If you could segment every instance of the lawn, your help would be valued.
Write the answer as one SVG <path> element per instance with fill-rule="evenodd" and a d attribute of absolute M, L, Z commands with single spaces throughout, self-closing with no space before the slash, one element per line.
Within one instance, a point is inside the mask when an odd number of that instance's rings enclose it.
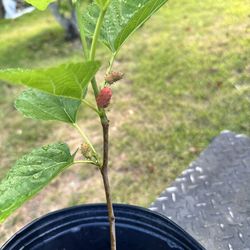
<path fill-rule="evenodd" d="M 125 79 L 113 87 L 114 96 L 108 112 L 111 123 L 111 178 L 114 201 L 148 206 L 171 181 L 185 169 L 191 161 L 195 159 L 222 130 L 229 130 L 250 135 L 250 6 L 248 0 L 234 0 L 222 1 L 172 0 L 133 36 L 118 56 L 114 69 L 125 73 Z M 34 12 L 14 21 L 0 21 L 0 68 L 15 67 L 34 67 L 55 65 L 69 60 L 78 61 L 82 59 L 81 46 L 78 41 L 71 43 L 65 41 L 63 32 L 49 12 Z M 32 121 L 24 118 L 13 108 L 13 102 L 22 89 L 2 83 L 0 87 L 0 114 L 1 118 L 0 129 L 0 176 L 2 177 L 18 157 L 35 147 L 55 141 L 67 141 L 73 150 L 79 147 L 81 140 L 70 126 L 58 123 Z M 104 201 L 104 194 L 100 177 L 98 172 L 93 166 L 77 166 L 68 170 L 37 196 L 19 210 L 0 227 L 0 241 L 2 242 L 16 230 L 34 218 L 50 211 L 64 207 L 83 203 Z M 98 124 L 98 118 L 87 109 L 82 109 L 80 126 L 89 133 L 96 146 L 101 144 L 101 130 Z M 108 58 L 108 51 L 100 45 L 99 58 Z M 100 80 L 104 73 L 99 75 Z"/>

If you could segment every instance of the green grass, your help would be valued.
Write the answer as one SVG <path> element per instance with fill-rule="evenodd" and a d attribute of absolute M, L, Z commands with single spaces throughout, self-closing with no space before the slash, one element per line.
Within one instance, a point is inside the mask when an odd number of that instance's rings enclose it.
<path fill-rule="evenodd" d="M 250 7 L 247 0 L 212 1 L 182 0 L 176 1 L 172 0 L 155 16 L 134 35 L 120 53 L 114 69 L 125 72 L 125 79 L 113 87 L 114 95 L 109 114 L 111 122 L 111 175 L 114 201 L 148 206 L 156 197 L 193 160 L 207 147 L 211 140 L 223 130 L 229 130 L 250 135 L 250 59 Z M 0 22 L 0 67 L 28 67 L 47 66 L 71 60 L 81 60 L 82 56 L 79 42 L 65 43 L 63 32 L 48 12 L 35 12 L 13 22 L 9 21 Z M 0 177 L 4 174 L 18 156 L 36 146 L 56 140 L 67 140 L 74 148 L 78 146 L 77 136 L 65 125 L 46 123 L 40 123 L 22 118 L 13 108 L 13 102 L 20 89 L 1 84 L 0 89 L 0 97 L 1 119 L 0 130 L 2 134 L 0 155 L 1 159 Z M 88 202 L 104 201 L 100 179 L 97 171 L 88 166 L 69 170 L 53 184 L 41 194 L 48 209 L 44 210 L 42 205 L 38 206 L 37 211 L 47 212 L 51 208 Z M 96 144 L 100 143 L 101 139 L 100 127 L 96 124 L 99 120 L 87 110 L 83 108 L 81 126 L 88 131 Z M 70 175 L 74 183 L 80 183 L 76 193 L 73 188 L 63 185 Z M 108 53 L 101 45 L 98 58 L 108 58 Z M 8 225 L 16 224 L 16 216 L 22 216 L 20 211 Z M 61 193 L 65 193 L 65 200 L 59 199 Z"/>

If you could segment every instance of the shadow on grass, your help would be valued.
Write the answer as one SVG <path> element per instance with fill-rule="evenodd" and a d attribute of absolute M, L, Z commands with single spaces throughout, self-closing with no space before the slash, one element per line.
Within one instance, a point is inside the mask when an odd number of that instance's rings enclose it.
<path fill-rule="evenodd" d="M 49 64 L 47 61 L 61 59 L 70 55 L 74 50 L 80 50 L 80 44 L 78 41 L 74 42 L 69 42 L 65 41 L 64 31 L 59 28 L 55 29 L 54 27 L 52 28 L 48 28 L 40 33 L 24 41 L 20 42 L 16 41 L 13 43 L 10 42 L 6 48 L 0 48 L 0 68 L 17 67 L 32 67 Z"/>

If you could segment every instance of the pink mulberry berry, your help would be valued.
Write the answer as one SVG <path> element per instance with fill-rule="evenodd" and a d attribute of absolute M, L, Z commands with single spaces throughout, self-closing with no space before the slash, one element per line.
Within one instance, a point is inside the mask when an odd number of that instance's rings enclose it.
<path fill-rule="evenodd" d="M 104 108 L 108 107 L 109 104 L 112 96 L 112 90 L 108 87 L 104 87 L 100 92 L 96 99 L 98 107 L 100 108 Z"/>

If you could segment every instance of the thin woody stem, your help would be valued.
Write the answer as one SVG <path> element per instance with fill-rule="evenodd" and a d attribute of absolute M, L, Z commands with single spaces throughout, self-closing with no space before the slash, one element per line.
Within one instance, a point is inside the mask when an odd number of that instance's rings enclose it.
<path fill-rule="evenodd" d="M 107 117 L 104 109 L 98 108 L 100 118 L 103 129 L 103 164 L 100 168 L 100 170 L 103 180 L 105 191 L 107 204 L 109 221 L 110 225 L 110 232 L 111 250 L 116 250 L 116 242 L 115 223 L 115 219 L 112 202 L 110 187 L 108 175 L 108 167 L 109 145 L 109 121 Z M 94 33 L 90 50 L 89 56 L 89 60 L 94 60 L 96 52 L 97 44 L 101 29 L 102 24 L 110 1 L 108 1 L 104 9 L 102 9 L 99 15 Z M 94 92 L 95 98 L 97 98 L 99 91 L 97 83 L 95 77 L 91 80 L 91 84 Z M 115 55 L 112 56 L 110 63 L 109 68 L 107 72 L 110 72 L 114 61 Z M 85 34 L 81 32 L 81 38 L 83 38 L 83 44 L 86 46 Z M 81 133 L 78 126 L 75 126 L 79 131 Z M 84 133 L 81 135 L 85 137 Z M 93 145 L 92 150 L 94 151 Z M 87 50 L 85 54 L 87 54 Z M 84 138 L 87 139 L 89 138 Z"/>
<path fill-rule="evenodd" d="M 105 119 L 102 119 L 103 135 L 103 164 L 101 170 L 105 191 L 106 198 L 108 210 L 108 214 L 110 227 L 110 234 L 111 250 L 116 250 L 116 236 L 115 221 L 115 217 L 113 207 L 111 194 L 109 181 L 108 174 L 108 168 L 109 148 L 109 122 L 107 118 L 105 116 Z"/>

